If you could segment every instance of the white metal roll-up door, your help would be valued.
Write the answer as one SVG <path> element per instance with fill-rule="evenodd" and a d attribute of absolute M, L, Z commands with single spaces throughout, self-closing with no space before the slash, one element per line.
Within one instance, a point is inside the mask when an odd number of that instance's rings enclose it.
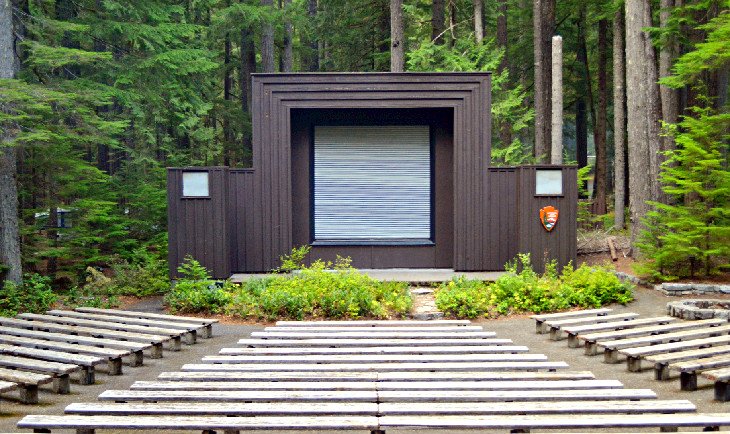
<path fill-rule="evenodd" d="M 428 240 L 431 236 L 431 160 L 429 127 L 423 125 L 411 126 L 316 126 L 314 134 L 314 237 L 316 241 L 329 240 Z"/>

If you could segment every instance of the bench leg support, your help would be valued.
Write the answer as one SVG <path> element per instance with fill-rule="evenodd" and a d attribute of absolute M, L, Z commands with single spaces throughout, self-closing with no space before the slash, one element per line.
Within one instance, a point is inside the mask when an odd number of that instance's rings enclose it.
<path fill-rule="evenodd" d="M 540 322 L 536 321 L 536 333 L 538 334 L 542 334 L 544 333 L 543 326 L 543 322 Z"/>
<path fill-rule="evenodd" d="M 202 337 L 207 339 L 208 338 L 212 338 L 213 334 L 212 332 L 213 328 L 213 324 L 209 324 L 205 326 L 203 330 L 204 332 Z"/>
<path fill-rule="evenodd" d="M 70 394 L 70 374 L 63 374 L 53 379 L 53 384 L 52 388 L 55 393 L 62 394 Z"/>
<path fill-rule="evenodd" d="M 123 358 L 119 357 L 117 358 L 109 359 L 107 363 L 108 369 L 107 375 L 113 376 L 122 375 L 122 359 Z"/>
<path fill-rule="evenodd" d="M 142 350 L 137 350 L 139 351 L 134 351 L 131 355 L 129 365 L 133 367 L 143 366 L 143 354 Z"/>
<path fill-rule="evenodd" d="M 185 339 L 185 343 L 188 345 L 192 345 L 196 343 L 197 341 L 197 332 L 194 330 L 187 332 L 183 335 Z"/>
<path fill-rule="evenodd" d="M 627 356 L 627 368 L 629 372 L 640 372 L 641 370 L 641 359 L 638 357 Z"/>
<path fill-rule="evenodd" d="M 50 429 L 40 428 L 36 428 L 32 431 L 35 433 L 51 433 L 51 431 Z"/>
<path fill-rule="evenodd" d="M 24 385 L 20 390 L 20 399 L 23 404 L 38 404 L 38 385 Z"/>
<path fill-rule="evenodd" d="M 714 396 L 716 401 L 725 402 L 730 400 L 730 390 L 729 383 L 725 381 L 716 381 L 714 384 Z"/>
<path fill-rule="evenodd" d="M 83 366 L 80 374 L 79 383 L 83 385 L 89 385 L 95 383 L 95 370 L 94 366 Z"/>
<path fill-rule="evenodd" d="M 239 434 L 239 430 L 224 430 L 224 434 Z"/>
<path fill-rule="evenodd" d="M 669 380 L 670 376 L 670 370 L 668 364 L 662 363 L 657 363 L 654 368 L 655 380 L 662 381 Z"/>
<path fill-rule="evenodd" d="M 576 334 L 568 334 L 568 346 L 571 348 L 578 348 L 580 345 L 580 341 L 577 336 Z"/>
<path fill-rule="evenodd" d="M 385 434 L 385 430 L 371 430 L 371 434 Z"/>
<path fill-rule="evenodd" d="M 172 351 L 176 352 L 181 350 L 181 337 L 179 336 L 174 336 L 169 343 L 168 348 L 171 352 Z"/>
<path fill-rule="evenodd" d="M 550 340 L 557 341 L 561 340 L 562 338 L 562 330 L 558 328 L 551 328 L 550 331 Z"/>
<path fill-rule="evenodd" d="M 678 432 L 678 427 L 661 427 L 660 430 L 660 432 Z"/>
<path fill-rule="evenodd" d="M 585 343 L 585 347 L 584 354 L 587 356 L 594 356 L 598 354 L 598 346 L 596 342 L 592 342 L 586 341 Z"/>
<path fill-rule="evenodd" d="M 163 348 L 162 343 L 154 343 L 150 349 L 151 350 L 150 357 L 150 358 L 155 359 L 161 358 L 163 357 L 162 352 L 163 352 Z"/>
<path fill-rule="evenodd" d="M 615 364 L 619 363 L 619 359 L 618 361 L 619 355 L 618 350 L 605 348 L 604 353 L 604 363 L 611 364 Z"/>
<path fill-rule="evenodd" d="M 697 389 L 697 377 L 696 373 L 692 372 L 680 372 L 680 385 L 682 391 L 693 391 Z"/>
<path fill-rule="evenodd" d="M 704 427 L 702 431 L 705 432 L 715 432 L 720 431 L 719 426 L 711 426 L 709 427 Z"/>
<path fill-rule="evenodd" d="M 77 429 L 76 432 L 76 434 L 95 434 L 95 429 Z"/>

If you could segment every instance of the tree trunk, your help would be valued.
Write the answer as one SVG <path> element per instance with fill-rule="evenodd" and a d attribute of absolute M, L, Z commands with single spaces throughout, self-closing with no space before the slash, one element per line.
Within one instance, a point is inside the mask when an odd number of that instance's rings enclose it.
<path fill-rule="evenodd" d="M 308 44 L 309 48 L 309 54 L 306 58 L 308 59 L 304 70 L 311 72 L 315 72 L 319 70 L 319 45 L 316 36 L 316 26 L 315 22 L 317 14 L 317 0 L 308 0 L 307 4 L 308 20 L 311 27 Z"/>
<path fill-rule="evenodd" d="M 508 55 L 507 51 L 508 47 L 507 17 L 508 7 L 507 0 L 499 0 L 499 14 L 497 18 L 497 33 L 496 38 L 497 46 L 503 50 L 503 55 L 498 68 L 498 73 L 500 74 L 504 71 L 509 68 Z M 499 135 L 502 146 L 507 146 L 511 144 L 512 140 L 512 132 L 511 125 L 504 120 L 500 122 L 499 129 Z"/>
<path fill-rule="evenodd" d="M 581 78 L 576 86 L 576 153 L 578 166 L 581 168 L 588 166 L 588 110 L 592 110 L 593 101 L 590 76 L 587 53 L 585 29 L 585 4 L 580 4 L 578 17 L 575 22 L 577 29 L 576 54 L 576 61 L 578 70 L 578 74 Z"/>
<path fill-rule="evenodd" d="M 586 103 L 584 95 L 578 95 L 575 104 L 576 154 L 577 167 L 582 168 L 587 166 L 587 144 L 588 136 Z"/>
<path fill-rule="evenodd" d="M 483 0 L 473 0 L 474 12 L 474 25 L 475 39 L 477 44 L 481 44 L 484 37 L 483 12 Z"/>
<path fill-rule="evenodd" d="M 437 44 L 443 44 L 444 39 L 443 34 L 445 30 L 445 5 L 444 0 L 433 0 L 432 7 L 432 28 L 431 37 L 433 42 Z"/>
<path fill-rule="evenodd" d="M 598 63 L 597 67 L 598 81 L 598 101 L 594 128 L 595 132 L 596 163 L 595 172 L 594 190 L 593 213 L 595 214 L 602 215 L 607 213 L 607 148 L 606 144 L 607 128 L 607 114 L 608 96 L 607 73 L 608 43 L 607 35 L 608 31 L 608 24 L 607 20 L 603 19 L 598 21 Z"/>
<path fill-rule="evenodd" d="M 281 65 L 281 72 L 291 72 L 293 69 L 293 27 L 290 19 L 286 17 L 284 24 L 284 32 L 283 49 Z M 291 0 L 284 0 L 284 8 L 288 8 L 291 4 Z"/>
<path fill-rule="evenodd" d="M 646 115 L 649 162 L 649 167 L 651 194 L 650 200 L 663 202 L 667 202 L 666 196 L 663 192 L 659 181 L 660 167 L 662 163 L 666 158 L 662 153 L 663 147 L 663 141 L 661 135 L 661 128 L 662 110 L 658 80 L 658 73 L 656 52 L 649 34 L 646 30 L 641 33 L 644 41 L 646 72 L 646 88 L 647 108 Z M 644 21 L 644 29 L 653 26 L 651 8 L 649 0 L 645 0 L 643 5 Z"/>
<path fill-rule="evenodd" d="M 251 74 L 256 72 L 256 61 L 254 41 L 254 36 L 250 29 L 242 29 L 240 33 L 240 62 L 239 75 L 240 101 L 241 109 L 244 114 L 244 121 L 250 121 L 251 101 L 252 89 Z M 247 166 L 251 163 L 252 147 L 252 139 L 250 129 L 244 128 L 243 141 L 244 154 L 245 162 Z"/>
<path fill-rule="evenodd" d="M 538 162 L 546 162 L 551 152 L 551 133 L 550 129 L 551 115 L 550 95 L 551 89 L 551 37 L 554 26 L 554 9 L 555 5 L 554 0 L 535 0 L 533 9 L 534 43 L 534 83 L 535 105 L 535 133 L 534 154 Z"/>
<path fill-rule="evenodd" d="M 649 118 L 652 106 L 649 102 L 649 62 L 654 59 L 647 59 L 648 50 L 645 44 L 650 41 L 643 30 L 652 24 L 646 21 L 648 7 L 647 0 L 627 0 L 625 12 L 626 22 L 626 75 L 627 121 L 629 172 L 629 183 L 631 226 L 631 241 L 633 247 L 644 226 L 642 220 L 649 210 L 647 202 L 653 198 L 655 169 L 651 167 L 656 158 L 650 156 L 651 144 Z M 637 255 L 636 251 L 632 248 L 632 254 Z"/>
<path fill-rule="evenodd" d="M 449 47 L 453 47 L 456 40 L 455 30 L 456 28 L 456 7 L 455 0 L 448 0 L 447 6 L 448 8 L 448 30 L 450 34 L 450 38 L 448 39 L 448 43 Z"/>
<path fill-rule="evenodd" d="M 224 47 L 224 74 L 223 78 L 224 90 L 224 101 L 227 103 L 231 98 L 231 90 L 233 82 L 231 74 L 231 43 L 230 34 L 225 34 Z M 223 148 L 223 157 L 225 166 L 231 166 L 231 148 L 233 140 L 231 128 L 230 119 L 227 113 L 223 113 L 223 135 L 224 139 Z"/>
<path fill-rule="evenodd" d="M 622 230 L 625 226 L 625 173 L 624 169 L 625 163 L 625 138 L 626 128 L 625 105 L 624 36 L 624 17 L 620 9 L 615 12 L 613 27 L 613 78 L 614 90 L 613 97 L 614 119 L 614 209 L 614 227 Z"/>
<path fill-rule="evenodd" d="M 4 125 L 0 132 L 0 263 L 8 267 L 6 279 L 17 284 L 22 283 L 22 271 L 19 230 L 18 209 L 16 150 L 13 145 L 7 145 L 14 140 L 14 129 L 12 125 Z M 17 71 L 18 63 L 16 55 L 13 32 L 12 5 L 11 0 L 0 0 L 0 78 L 9 79 L 15 78 Z"/>
<path fill-rule="evenodd" d="M 662 118 L 665 123 L 676 124 L 678 120 L 679 106 L 679 91 L 663 85 L 660 88 L 662 114 Z M 674 59 L 678 56 L 679 50 L 679 46 L 674 35 L 669 35 L 663 42 L 659 57 L 659 77 L 662 78 L 671 75 L 671 69 Z M 660 28 L 666 28 L 670 19 L 671 9 L 675 7 L 675 0 L 661 0 L 660 19 Z M 667 151 L 675 149 L 674 138 L 670 135 L 663 136 L 663 150 Z"/>
<path fill-rule="evenodd" d="M 551 164 L 559 165 L 563 163 L 563 93 L 562 70 L 563 62 L 562 37 L 555 35 L 552 39 L 552 101 L 551 114 L 552 118 L 551 133 L 551 142 L 552 146 L 551 155 Z"/>
<path fill-rule="evenodd" d="M 391 72 L 403 72 L 405 60 L 404 55 L 404 36 L 403 17 L 402 0 L 390 0 L 390 22 L 391 56 Z"/>
<path fill-rule="evenodd" d="M 275 72 L 274 36 L 273 24 L 267 21 L 263 26 L 261 41 L 262 47 L 261 45 L 262 68 L 263 72 L 268 73 Z M 269 7 L 273 12 L 273 0 L 261 0 L 261 5 Z"/>

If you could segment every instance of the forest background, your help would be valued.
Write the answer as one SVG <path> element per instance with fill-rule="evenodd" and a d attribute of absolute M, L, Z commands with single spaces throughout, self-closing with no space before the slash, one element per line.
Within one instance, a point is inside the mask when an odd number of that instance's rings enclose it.
<path fill-rule="evenodd" d="M 643 257 L 644 272 L 660 279 L 727 271 L 730 260 L 730 173 L 728 169 L 728 73 L 730 69 L 730 0 L 560 0 L 215 0 L 0 0 L 0 278 L 20 283 L 22 270 L 39 273 L 61 289 L 83 284 L 91 270 L 111 270 L 131 280 L 144 280 L 143 269 L 159 277 L 166 273 L 166 166 L 223 165 L 242 168 L 251 166 L 251 74 L 257 72 L 378 71 L 493 71 L 493 165 L 511 165 L 546 161 L 551 151 L 551 37 L 563 36 L 563 127 L 565 161 L 588 167 L 589 142 L 596 155 L 591 163 L 595 184 L 585 206 L 596 218 L 583 217 L 584 226 L 630 230 L 634 255 Z"/>

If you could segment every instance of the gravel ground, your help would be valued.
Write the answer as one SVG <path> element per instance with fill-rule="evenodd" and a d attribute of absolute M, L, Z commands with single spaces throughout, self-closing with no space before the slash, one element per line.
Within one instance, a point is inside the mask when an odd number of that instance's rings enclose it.
<path fill-rule="evenodd" d="M 72 393 L 68 395 L 57 395 L 47 390 L 40 391 L 40 405 L 27 406 L 4 398 L 14 396 L 14 393 L 5 394 L 0 401 L 0 432 L 18 432 L 14 425 L 24 414 L 62 414 L 65 406 L 73 402 L 87 402 L 95 400 L 97 395 L 108 389 L 126 389 L 137 380 L 154 380 L 160 372 L 179 370 L 184 363 L 198 363 L 203 356 L 216 354 L 220 348 L 235 346 L 235 341 L 264 326 L 217 324 L 214 329 L 214 337 L 210 339 L 199 339 L 197 344 L 183 347 L 182 351 L 176 353 L 165 351 L 163 359 L 145 359 L 145 366 L 136 368 L 124 367 L 124 375 L 115 377 L 106 376 L 103 372 L 98 372 L 96 384 L 88 386 L 72 384 Z M 533 353 L 544 353 L 553 361 L 565 360 L 572 370 L 588 370 L 594 372 L 598 379 L 618 379 L 630 388 L 648 388 L 656 391 L 660 399 L 690 399 L 703 412 L 730 412 L 730 404 L 714 402 L 711 384 L 700 379 L 700 390 L 692 392 L 680 392 L 678 377 L 666 382 L 654 381 L 651 368 L 639 373 L 627 373 L 625 363 L 614 365 L 603 364 L 602 356 L 588 357 L 583 355 L 582 349 L 569 349 L 565 341 L 558 342 L 550 341 L 547 335 L 537 335 L 534 330 L 534 322 L 525 316 L 494 320 L 477 321 L 486 329 L 497 332 L 498 337 L 509 338 L 519 345 L 527 345 Z M 616 313 L 635 312 L 643 317 L 663 315 L 667 301 L 676 299 L 648 289 L 637 289 L 636 301 L 627 306 L 612 306 Z M 138 310 L 155 311 L 155 303 L 145 302 Z"/>

